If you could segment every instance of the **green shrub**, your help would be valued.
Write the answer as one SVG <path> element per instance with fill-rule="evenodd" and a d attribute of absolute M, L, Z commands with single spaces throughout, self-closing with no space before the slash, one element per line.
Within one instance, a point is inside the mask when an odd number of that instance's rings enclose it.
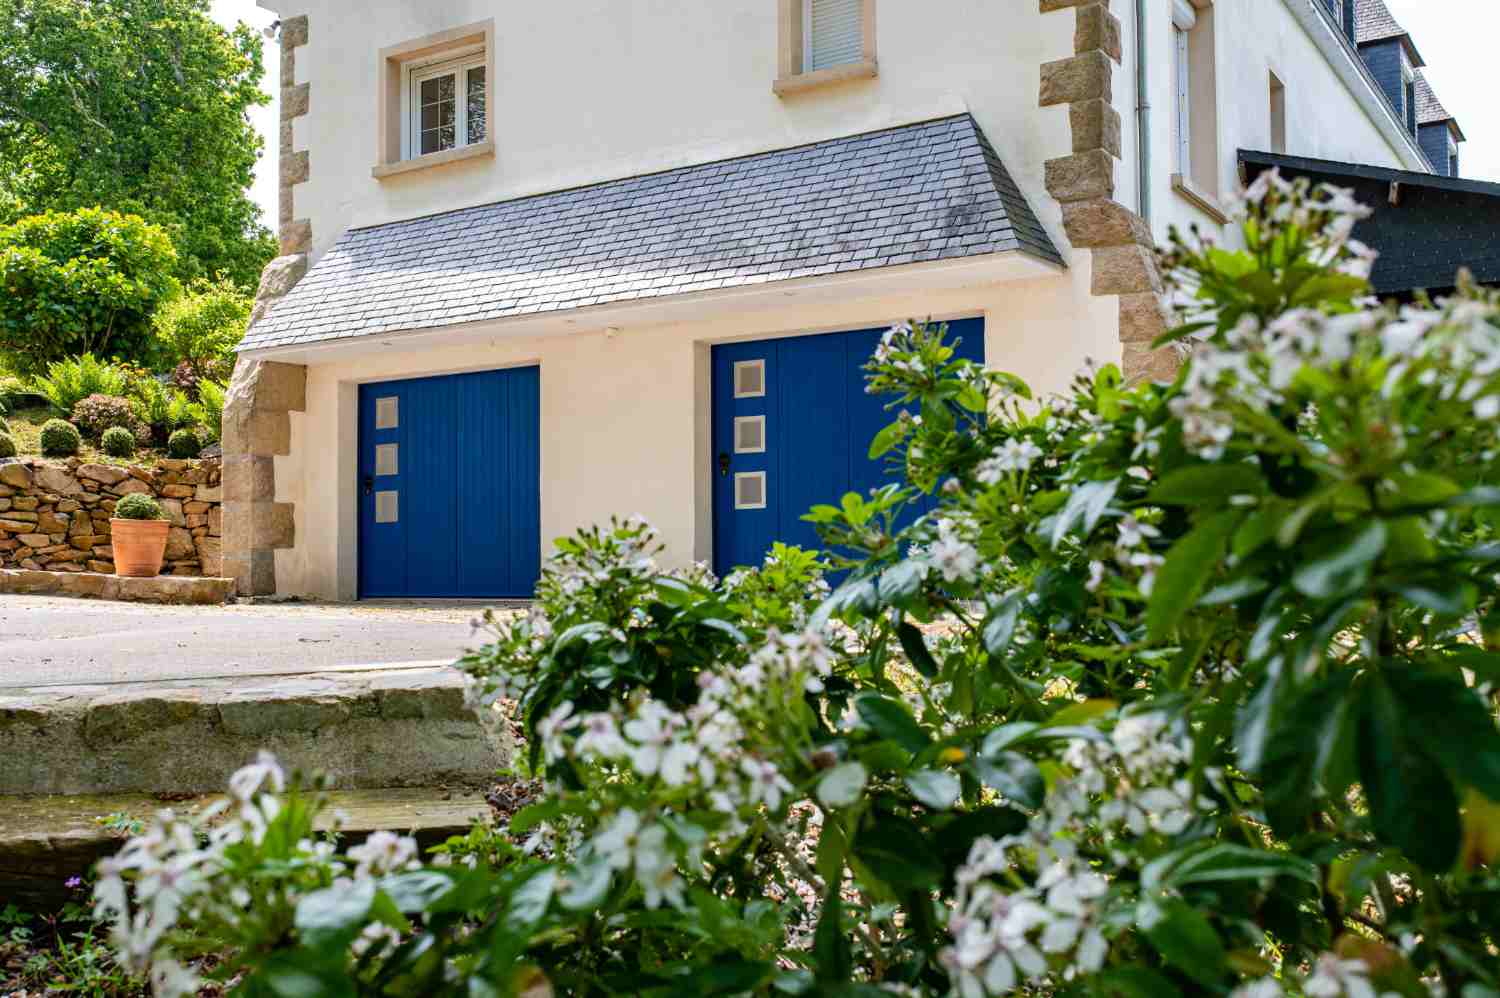
<path fill-rule="evenodd" d="M 101 449 L 107 454 L 114 457 L 129 457 L 135 454 L 137 440 L 134 433 L 129 428 L 122 426 L 112 426 L 104 431 L 101 438 Z"/>
<path fill-rule="evenodd" d="M 39 436 L 42 456 L 63 457 L 76 455 L 81 447 L 82 440 L 77 428 L 67 421 L 53 418 L 45 422 L 41 428 Z"/>
<path fill-rule="evenodd" d="M 167 451 L 170 457 L 177 459 L 188 459 L 197 457 L 203 448 L 203 443 L 198 433 L 192 428 L 181 428 L 171 433 L 168 439 Z"/>
<path fill-rule="evenodd" d="M 54 362 L 90 350 L 105 356 L 147 361 L 154 349 L 150 316 L 161 305 L 181 293 L 174 275 L 178 258 L 166 231 L 137 216 L 92 208 L 65 213 L 53 212 L 27 217 L 0 229 L 0 320 L 0 349 L 17 375 L 35 376 Z"/>
<path fill-rule="evenodd" d="M 126 373 L 113 365 L 101 362 L 94 355 L 86 353 L 79 358 L 59 361 L 50 365 L 45 376 L 36 379 L 35 387 L 60 415 L 69 415 L 80 401 L 92 395 L 124 396 L 129 388 L 129 379 Z"/>
<path fill-rule="evenodd" d="M 106 430 L 115 427 L 131 428 L 138 422 L 138 418 L 130 400 L 123 397 L 98 394 L 93 394 L 75 404 L 71 414 L 71 421 L 85 436 L 98 440 Z"/>
<path fill-rule="evenodd" d="M 0 428 L 0 458 L 9 458 L 17 456 L 18 452 L 18 447 L 13 437 L 4 432 Z"/>
<path fill-rule="evenodd" d="M 188 399 L 152 376 L 132 381 L 130 395 L 143 422 L 151 429 L 154 440 L 164 443 L 174 430 L 189 425 L 193 419 Z"/>
<path fill-rule="evenodd" d="M 49 401 L 45 395 L 33 386 L 29 385 L 17 376 L 0 376 L 0 407 L 13 410 L 36 405 L 44 405 Z"/>
<path fill-rule="evenodd" d="M 219 282 L 195 281 L 186 293 L 162 306 L 153 317 L 153 326 L 166 364 L 186 368 L 198 379 L 223 378 L 226 366 L 232 363 L 233 350 L 244 336 L 253 306 L 252 298 L 242 292 L 230 281 L 222 278 Z"/>
<path fill-rule="evenodd" d="M 196 422 L 203 427 L 211 440 L 218 442 L 221 438 L 224 403 L 227 389 L 222 383 L 205 380 L 198 384 L 199 399 L 189 407 Z"/>
<path fill-rule="evenodd" d="M 140 493 L 131 493 L 119 499 L 112 516 L 119 519 L 140 520 L 159 520 L 163 518 L 161 507 L 157 500 L 148 495 Z"/>

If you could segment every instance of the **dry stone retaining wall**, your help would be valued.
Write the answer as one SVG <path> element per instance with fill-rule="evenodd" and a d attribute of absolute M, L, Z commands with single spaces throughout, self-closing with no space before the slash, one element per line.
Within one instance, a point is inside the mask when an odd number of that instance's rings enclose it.
<path fill-rule="evenodd" d="M 128 493 L 144 493 L 157 498 L 171 524 L 163 574 L 221 577 L 223 527 L 221 469 L 218 459 L 188 460 L 161 459 L 151 466 L 121 466 L 87 463 L 75 458 L 66 461 L 12 460 L 0 462 L 0 567 L 59 572 L 114 573 L 109 523 L 116 501 Z"/>

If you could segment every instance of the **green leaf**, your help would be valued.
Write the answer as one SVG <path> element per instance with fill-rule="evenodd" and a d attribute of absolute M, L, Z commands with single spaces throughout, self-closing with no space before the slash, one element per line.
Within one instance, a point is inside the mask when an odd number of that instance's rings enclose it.
<path fill-rule="evenodd" d="M 1154 504 L 1199 507 L 1219 505 L 1236 495 L 1262 495 L 1266 490 L 1264 480 L 1256 466 L 1242 464 L 1202 465 L 1183 468 L 1168 474 L 1149 492 L 1148 501 Z"/>
<path fill-rule="evenodd" d="M 1210 578 L 1218 568 L 1229 540 L 1242 514 L 1231 511 L 1218 514 L 1204 521 L 1174 544 L 1157 574 L 1147 610 L 1147 625 L 1154 640 L 1165 640 L 1185 614 L 1190 610 Z"/>
<path fill-rule="evenodd" d="M 1359 776 L 1368 801 L 1371 821 L 1378 839 L 1399 849 L 1415 862 L 1433 872 L 1447 871 L 1457 859 L 1462 837 L 1458 798 L 1445 770 L 1425 751 L 1426 725 L 1407 727 L 1410 719 L 1389 686 L 1377 677 L 1365 684 L 1358 734 Z"/>
<path fill-rule="evenodd" d="M 1219 993 L 1226 973 L 1226 952 L 1216 931 L 1202 914 L 1179 899 L 1154 900 L 1149 898 L 1137 906 L 1137 923 L 1147 939 L 1167 963 L 1181 971 L 1214 993 Z"/>
<path fill-rule="evenodd" d="M 1158 971 L 1143 966 L 1130 965 L 1107 969 L 1092 978 L 1091 982 L 1094 992 L 1107 998 L 1180 998 L 1181 992 L 1172 981 Z"/>
<path fill-rule="evenodd" d="M 982 625 L 981 635 L 986 651 L 991 655 L 1000 655 L 1010 647 L 1023 605 L 1023 597 L 1018 591 L 1008 595 L 993 608 Z"/>
<path fill-rule="evenodd" d="M 1388 530 L 1383 522 L 1377 520 L 1347 536 L 1338 544 L 1321 555 L 1303 563 L 1295 569 L 1292 578 L 1293 586 L 1304 595 L 1317 599 L 1331 599 L 1348 594 L 1363 587 L 1368 583 L 1373 565 L 1384 549 Z"/>
<path fill-rule="evenodd" d="M 853 969 L 852 955 L 847 934 L 842 924 L 841 882 L 833 882 L 829 886 L 815 931 L 813 945 L 816 979 L 819 984 L 840 984 L 848 981 Z"/>
<path fill-rule="evenodd" d="M 558 874 L 555 869 L 547 867 L 530 876 L 524 883 L 511 893 L 505 919 L 505 925 L 510 932 L 527 933 L 545 916 L 558 881 Z"/>
<path fill-rule="evenodd" d="M 1246 880 L 1258 881 L 1283 876 L 1293 877 L 1315 886 L 1321 883 L 1317 866 L 1293 854 L 1253 848 L 1229 843 L 1195 844 L 1157 858 L 1143 869 L 1141 878 L 1142 890 L 1153 893 L 1165 888 L 1180 888 L 1196 884 Z"/>
<path fill-rule="evenodd" d="M 929 807 L 941 811 L 951 809 L 960 796 L 962 787 L 959 777 L 946 770 L 923 769 L 912 772 L 905 779 L 906 785 L 920 802 Z"/>
<path fill-rule="evenodd" d="M 944 865 L 934 850 L 921 826 L 911 820 L 888 814 L 880 814 L 854 834 L 853 852 L 878 880 L 901 890 L 925 890 L 936 886 L 944 874 Z"/>
<path fill-rule="evenodd" d="M 899 606 L 907 604 L 921 589 L 926 569 L 924 564 L 914 560 L 907 560 L 887 569 L 880 575 L 877 587 L 879 598 L 884 603 Z"/>
<path fill-rule="evenodd" d="M 871 442 L 867 455 L 870 460 L 879 459 L 899 445 L 905 438 L 909 430 L 908 423 L 901 421 L 896 421 L 886 426 L 877 433 Z"/>
<path fill-rule="evenodd" d="M 1343 669 L 1285 694 L 1284 702 L 1274 702 L 1274 689 L 1261 691 L 1272 699 L 1270 724 L 1266 728 L 1260 763 L 1252 769 L 1263 778 L 1267 815 L 1275 832 L 1289 839 L 1306 831 L 1306 818 L 1320 805 L 1322 793 L 1337 795 L 1345 788 L 1331 785 L 1326 777 L 1339 753 L 1348 751 L 1350 690 L 1354 677 L 1353 669 Z M 1250 768 L 1245 739 L 1253 727 L 1242 714 L 1244 710 L 1267 708 L 1261 693 L 1243 707 L 1238 735 L 1243 764 Z"/>
<path fill-rule="evenodd" d="M 1382 675 L 1403 709 L 1403 715 L 1414 737 L 1419 739 L 1427 752 L 1450 773 L 1491 800 L 1500 801 L 1500 733 L 1486 703 L 1456 675 L 1443 676 L 1394 665 L 1382 668 Z"/>
<path fill-rule="evenodd" d="M 862 720 L 881 737 L 889 739 L 915 754 L 929 746 L 931 740 L 925 730 L 918 724 L 904 704 L 876 694 L 863 694 L 855 699 L 855 706 Z"/>
<path fill-rule="evenodd" d="M 922 632 L 914 625 L 908 621 L 902 621 L 897 628 L 897 636 L 908 658 L 919 673 L 926 678 L 931 679 L 937 676 L 940 670 L 925 642 Z"/>
<path fill-rule="evenodd" d="M 981 780 L 1009 800 L 1030 808 L 1040 808 L 1045 794 L 1045 784 L 1041 771 L 1031 759 L 1019 753 L 1006 751 L 993 758 L 980 758 L 975 760 L 975 770 Z"/>
<path fill-rule="evenodd" d="M 816 870 L 826 883 L 836 883 L 841 877 L 848 848 L 848 841 L 841 821 L 826 817 L 819 835 L 815 859 Z"/>
<path fill-rule="evenodd" d="M 1106 481 L 1089 481 L 1076 486 L 1069 494 L 1067 501 L 1060 513 L 1052 520 L 1050 542 L 1054 548 L 1076 527 L 1081 523 L 1086 534 L 1092 531 L 1114 498 L 1119 487 L 1119 478 Z"/>
<path fill-rule="evenodd" d="M 1031 722 L 1011 722 L 994 728 L 985 738 L 981 747 L 981 753 L 986 757 L 994 757 L 1010 746 L 1020 743 L 1038 730 L 1039 725 Z"/>
<path fill-rule="evenodd" d="M 848 807 L 857 802 L 862 795 L 868 779 L 868 772 L 865 766 L 857 761 L 848 761 L 840 764 L 827 771 L 818 781 L 816 792 L 819 801 L 826 806 L 833 809 Z"/>
<path fill-rule="evenodd" d="M 297 929 L 311 944 L 322 945 L 339 938 L 351 938 L 361 930 L 368 920 L 378 887 L 376 881 L 367 879 L 339 885 L 315 891 L 305 896 L 298 902 L 294 915 L 294 923 Z"/>
<path fill-rule="evenodd" d="M 382 879 L 379 884 L 381 890 L 402 913 L 410 914 L 423 911 L 453 889 L 454 882 L 447 874 L 434 870 L 420 870 L 392 874 Z"/>

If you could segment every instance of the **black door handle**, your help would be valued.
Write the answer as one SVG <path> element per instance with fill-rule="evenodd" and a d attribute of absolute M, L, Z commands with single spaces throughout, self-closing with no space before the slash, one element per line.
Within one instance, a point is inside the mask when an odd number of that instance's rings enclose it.
<path fill-rule="evenodd" d="M 722 477 L 728 477 L 731 459 L 728 452 L 721 452 L 718 457 L 719 469 Z"/>
<path fill-rule="evenodd" d="M 372 494 L 374 485 L 373 476 L 369 475 L 365 475 L 363 479 L 363 487 L 364 493 L 367 497 Z"/>

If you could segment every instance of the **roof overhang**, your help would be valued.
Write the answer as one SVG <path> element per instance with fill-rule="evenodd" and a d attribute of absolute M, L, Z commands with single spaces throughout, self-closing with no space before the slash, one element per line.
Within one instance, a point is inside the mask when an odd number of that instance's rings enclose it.
<path fill-rule="evenodd" d="M 888 267 L 875 270 L 671 296 L 664 298 L 446 326 L 241 351 L 247 357 L 310 365 L 376 355 L 389 351 L 486 344 L 501 340 L 563 336 L 609 329 L 621 330 L 678 323 L 708 323 L 715 320 L 770 314 L 792 307 L 855 305 L 881 299 L 983 288 L 1042 278 L 1054 278 L 1066 271 L 1061 265 L 1015 250 L 982 256 Z"/>
<path fill-rule="evenodd" d="M 1373 214 L 1356 225 L 1353 236 L 1379 252 L 1370 281 L 1379 295 L 1409 297 L 1422 290 L 1438 294 L 1452 290 L 1459 268 L 1467 268 L 1482 285 L 1500 283 L 1500 184 L 1357 164 L 1242 150 L 1238 158 L 1247 182 L 1266 169 L 1276 168 L 1287 176 L 1302 176 L 1354 190 L 1354 197 L 1373 209 Z"/>
<path fill-rule="evenodd" d="M 1354 45 L 1337 29 L 1320 0 L 1282 0 L 1319 49 L 1369 119 L 1373 123 L 1408 169 L 1430 171 L 1432 167 L 1416 140 L 1404 127 Z"/>

